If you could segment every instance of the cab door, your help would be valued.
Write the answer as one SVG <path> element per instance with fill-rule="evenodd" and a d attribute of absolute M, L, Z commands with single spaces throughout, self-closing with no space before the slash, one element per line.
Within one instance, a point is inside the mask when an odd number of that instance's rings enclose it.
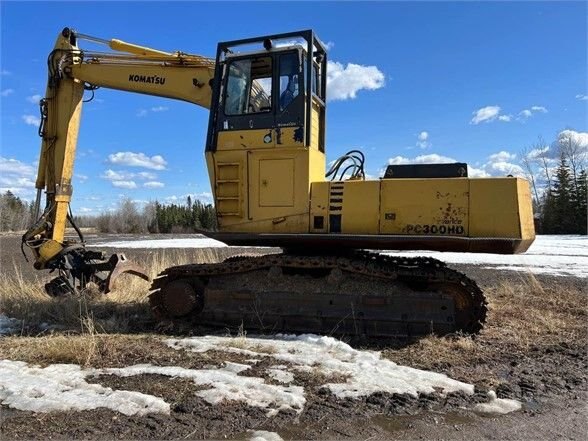
<path fill-rule="evenodd" d="M 300 147 L 304 146 L 304 98 L 305 100 L 303 74 L 301 62 L 301 55 L 299 51 L 288 51 L 276 55 L 276 61 L 278 69 L 276 111 L 275 125 L 276 143 L 277 147 Z"/>
<path fill-rule="evenodd" d="M 273 130 L 275 124 L 273 91 L 274 83 L 274 57 L 270 54 L 261 55 L 237 58 L 229 60 L 225 67 L 225 78 L 222 100 L 217 120 L 218 140 L 217 149 L 222 150 L 248 150 L 254 148 L 275 147 L 275 137 Z"/>

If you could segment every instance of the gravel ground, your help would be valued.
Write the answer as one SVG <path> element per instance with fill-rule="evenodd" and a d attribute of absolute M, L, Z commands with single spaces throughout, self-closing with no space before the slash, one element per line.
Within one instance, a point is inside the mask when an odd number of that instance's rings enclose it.
<path fill-rule="evenodd" d="M 491 358 L 481 358 L 475 363 L 451 363 L 415 358 L 408 343 L 384 350 L 384 355 L 399 363 L 444 373 L 458 380 L 473 382 L 476 386 L 476 395 L 469 397 L 454 395 L 445 398 L 435 395 L 427 398 L 415 399 L 401 395 L 375 394 L 363 399 L 338 399 L 320 387 L 321 379 L 296 375 L 296 382 L 305 385 L 308 392 L 307 404 L 301 414 L 282 412 L 268 419 L 263 410 L 239 404 L 210 405 L 194 395 L 194 386 L 187 381 L 156 375 L 128 377 L 100 376 L 91 381 L 113 388 L 138 391 L 161 397 L 173 405 L 171 415 L 127 416 L 105 409 L 80 412 L 57 412 L 42 414 L 15 410 L 2 405 L 0 419 L 2 439 L 47 439 L 51 438 L 88 439 L 248 439 L 247 431 L 252 429 L 278 432 L 285 439 L 368 439 L 372 440 L 397 439 L 585 439 L 588 434 L 588 371 L 587 340 L 562 341 L 550 346 L 531 343 L 524 355 L 511 351 L 507 343 L 481 335 L 480 341 Z M 33 270 L 19 253 L 20 239 L 16 236 L 0 236 L 0 265 L 2 273 L 10 273 L 16 266 L 27 280 L 42 279 L 48 277 Z M 526 276 L 520 273 L 487 269 L 472 265 L 449 265 L 477 281 L 483 290 L 491 290 L 500 284 L 518 284 Z M 523 410 L 503 416 L 482 416 L 464 408 L 483 400 L 489 387 L 495 388 L 499 397 L 517 399 L 523 402 Z M 139 347 L 129 352 L 125 364 L 143 362 L 150 357 L 184 366 L 200 365 L 204 361 L 176 351 L 173 356 L 166 352 L 158 353 L 155 344 L 148 344 L 143 353 Z M 563 289 L 578 289 L 586 292 L 586 281 L 578 278 L 558 278 L 541 275 L 536 278 L 542 284 L 559 286 Z M 124 250 L 128 257 L 139 261 L 159 250 Z M 219 248 L 211 251 L 218 259 L 240 252 L 269 252 Z M 247 375 L 260 374 L 254 370 Z M 521 316 L 521 327 L 526 321 Z M 94 237 L 89 240 L 104 240 Z"/>

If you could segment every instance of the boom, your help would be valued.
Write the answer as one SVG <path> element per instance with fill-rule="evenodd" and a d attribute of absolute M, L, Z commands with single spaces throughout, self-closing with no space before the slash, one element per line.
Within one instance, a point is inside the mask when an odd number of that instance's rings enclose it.
<path fill-rule="evenodd" d="M 33 250 L 36 269 L 60 269 L 65 264 L 63 255 L 69 253 L 71 244 L 64 242 L 67 223 L 71 219 L 69 207 L 73 191 L 72 180 L 84 91 L 92 91 L 100 87 L 158 96 L 190 102 L 205 108 L 210 108 L 212 85 L 215 68 L 214 60 L 201 56 L 179 52 L 169 53 L 124 42 L 116 39 L 104 40 L 77 33 L 66 27 L 57 39 L 55 46 L 48 58 L 48 80 L 45 98 L 40 101 L 41 124 L 39 130 L 42 141 L 36 182 L 35 223 L 23 236 L 23 243 Z M 119 256 L 101 271 L 99 283 L 112 284 L 111 274 L 115 266 L 120 270 L 126 268 L 137 273 L 142 272 L 124 260 L 124 256 Z M 94 52 L 81 50 L 77 44 L 81 38 L 106 45 L 115 52 Z M 99 261 L 103 267 L 103 258 L 76 246 L 75 257 L 68 265 L 74 265 L 73 261 Z M 79 275 L 85 278 L 95 278 L 96 271 L 88 267 Z M 39 217 L 42 190 L 46 191 L 46 204 L 43 213 Z M 66 284 L 75 289 L 75 280 L 68 280 Z"/>

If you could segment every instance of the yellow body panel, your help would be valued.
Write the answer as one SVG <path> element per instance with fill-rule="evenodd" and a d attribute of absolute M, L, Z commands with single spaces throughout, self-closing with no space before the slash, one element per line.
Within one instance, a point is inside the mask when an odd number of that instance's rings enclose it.
<path fill-rule="evenodd" d="M 258 178 L 256 184 L 259 190 L 258 200 L 259 206 L 264 208 L 271 207 L 293 207 L 295 202 L 294 192 L 296 171 L 294 158 L 282 158 L 280 159 L 263 159 L 258 161 Z"/>
<path fill-rule="evenodd" d="M 217 149 L 222 151 L 225 150 L 246 150 L 264 148 L 271 148 L 276 146 L 275 135 L 271 129 L 252 129 L 248 130 L 237 130 L 223 131 L 219 132 L 218 137 Z"/>
<path fill-rule="evenodd" d="M 342 223 L 342 233 L 349 234 L 375 234 L 379 231 L 380 217 L 379 213 L 380 209 L 380 181 L 346 181 L 344 187 L 343 196 Z M 336 196 L 331 191 L 331 200 L 337 200 Z"/>
<path fill-rule="evenodd" d="M 522 179 L 517 179 L 518 199 L 519 219 L 521 227 L 521 238 L 527 240 L 534 240 L 535 236 L 535 227 L 532 202 L 532 197 L 529 182 Z"/>
<path fill-rule="evenodd" d="M 219 230 L 226 231 L 259 233 L 272 232 L 308 232 L 310 187 L 312 180 L 323 180 L 326 160 L 324 154 L 316 149 L 302 147 L 301 135 L 296 127 L 280 128 L 280 138 L 276 134 L 276 130 L 235 130 L 219 132 L 218 141 L 219 147 L 216 152 L 207 152 L 207 164 L 210 176 L 218 214 Z M 264 142 L 264 137 L 271 135 L 272 142 Z M 230 176 L 226 170 L 231 170 Z"/>
<path fill-rule="evenodd" d="M 275 141 L 276 147 L 303 147 L 303 129 L 298 127 L 281 127 L 278 132 L 277 128 L 274 132 L 275 134 Z"/>
<path fill-rule="evenodd" d="M 534 238 L 534 224 L 528 182 L 522 179 L 514 178 L 446 178 L 442 179 L 387 179 L 371 181 L 318 182 L 312 184 L 310 207 L 309 233 L 334 233 L 372 235 L 435 236 L 448 236 L 478 238 L 504 238 L 530 240 Z M 340 215 L 340 231 L 334 223 Z"/>
<path fill-rule="evenodd" d="M 534 228 L 530 195 L 528 183 L 522 179 L 512 178 L 485 178 L 481 179 L 472 179 L 470 183 L 470 232 L 473 237 L 519 237 L 523 239 L 528 239 L 534 237 Z"/>
<path fill-rule="evenodd" d="M 450 179 L 386 179 L 381 181 L 380 234 L 398 234 L 421 235 L 442 234 L 468 236 L 468 222 L 469 180 L 465 178 L 452 178 Z"/>

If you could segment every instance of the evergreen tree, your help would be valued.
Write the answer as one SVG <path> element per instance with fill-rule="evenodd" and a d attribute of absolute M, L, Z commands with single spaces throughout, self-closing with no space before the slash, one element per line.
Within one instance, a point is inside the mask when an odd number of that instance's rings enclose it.
<path fill-rule="evenodd" d="M 31 204 L 25 202 L 8 190 L 5 194 L 0 195 L 0 231 L 17 231 L 26 229 L 30 226 L 31 212 Z"/>
<path fill-rule="evenodd" d="M 575 233 L 584 235 L 588 233 L 588 215 L 587 197 L 588 199 L 587 175 L 586 170 L 581 170 L 576 181 L 576 183 L 572 200 L 576 213 L 576 224 Z"/>
<path fill-rule="evenodd" d="M 566 158 L 562 152 L 560 159 L 560 163 L 555 175 L 556 181 L 554 187 L 555 211 L 555 216 L 558 223 L 557 233 L 562 234 L 571 232 L 574 230 L 575 220 L 573 215 L 574 211 L 572 205 L 572 187 L 573 183 L 571 177 L 570 170 Z"/>

